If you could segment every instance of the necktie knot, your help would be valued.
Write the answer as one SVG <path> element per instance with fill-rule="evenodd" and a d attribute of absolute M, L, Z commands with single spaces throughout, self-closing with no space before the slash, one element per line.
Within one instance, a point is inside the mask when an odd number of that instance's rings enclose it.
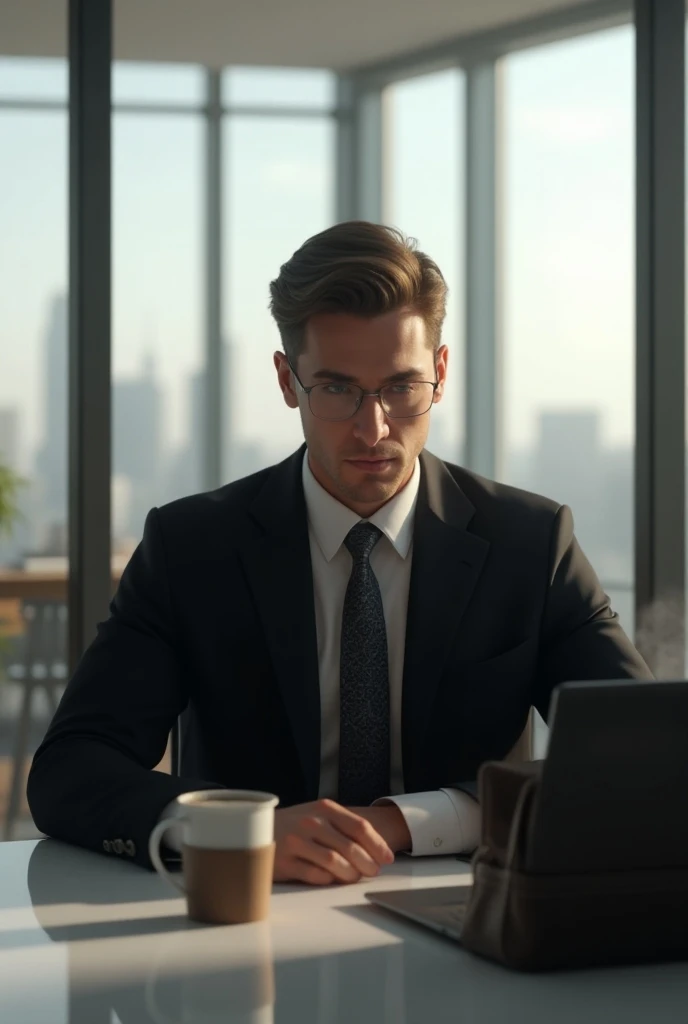
<path fill-rule="evenodd" d="M 344 541 L 345 545 L 351 554 L 355 562 L 358 562 L 369 558 L 372 551 L 382 535 L 381 531 L 373 524 L 365 521 L 361 521 L 349 531 Z"/>

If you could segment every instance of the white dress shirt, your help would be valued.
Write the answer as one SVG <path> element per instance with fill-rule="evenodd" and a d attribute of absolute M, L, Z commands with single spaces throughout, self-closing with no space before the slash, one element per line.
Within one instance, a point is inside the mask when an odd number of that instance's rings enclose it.
<path fill-rule="evenodd" d="M 478 845 L 480 814 L 477 802 L 461 791 L 446 789 L 424 793 L 404 794 L 401 740 L 402 681 L 407 611 L 413 548 L 413 524 L 420 480 L 420 465 L 417 460 L 413 475 L 407 485 L 369 519 L 383 534 L 370 555 L 370 563 L 380 587 L 387 635 L 390 709 L 390 794 L 375 803 L 394 802 L 401 810 L 412 836 L 412 855 L 441 854 L 468 852 Z M 321 763 L 319 797 L 337 799 L 339 739 L 339 672 L 342 617 L 345 594 L 352 567 L 352 557 L 343 542 L 349 532 L 362 518 L 331 496 L 316 480 L 310 468 L 306 451 L 303 462 L 303 485 L 307 509 L 314 592 L 321 707 Z"/>

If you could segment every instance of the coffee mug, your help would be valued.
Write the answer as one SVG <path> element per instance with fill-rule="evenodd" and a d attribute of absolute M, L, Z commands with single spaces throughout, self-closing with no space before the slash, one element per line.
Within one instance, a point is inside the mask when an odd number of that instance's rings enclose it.
<path fill-rule="evenodd" d="M 177 798 L 177 815 L 160 821 L 151 832 L 149 846 L 151 861 L 160 875 L 186 895 L 189 918 L 203 923 L 234 924 L 263 920 L 268 916 L 274 866 L 274 810 L 279 798 L 273 794 L 246 790 L 206 790 L 184 793 Z M 159 846 L 166 830 L 181 824 L 183 831 L 182 857 L 183 879 L 169 872 L 161 860 Z"/>

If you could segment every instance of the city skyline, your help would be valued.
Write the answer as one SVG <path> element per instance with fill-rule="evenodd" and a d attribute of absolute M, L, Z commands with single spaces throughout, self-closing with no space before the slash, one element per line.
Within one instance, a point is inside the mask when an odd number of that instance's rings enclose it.
<path fill-rule="evenodd" d="M 165 428 L 165 390 L 159 379 L 156 353 L 144 350 L 138 372 L 113 379 L 112 394 L 112 493 L 113 543 L 139 537 L 147 511 L 153 506 L 202 489 L 205 378 L 202 371 L 190 372 L 184 383 L 186 394 L 186 422 L 181 441 L 169 437 Z M 36 446 L 27 469 L 32 481 L 32 494 L 24 497 L 33 526 L 34 546 L 40 549 L 53 545 L 53 553 L 62 553 L 66 540 L 67 494 L 68 326 L 66 295 L 52 297 L 45 335 L 39 347 L 44 357 L 41 361 L 43 371 L 37 385 L 45 411 L 45 433 Z M 223 393 L 227 407 L 223 416 L 226 446 L 224 461 L 229 480 L 252 470 L 257 448 L 227 434 L 233 422 L 232 345 L 223 343 L 223 373 L 227 379 Z M 21 420 L 19 407 L 0 407 L 0 426 L 12 422 L 18 435 Z M 277 446 L 272 449 L 277 459 L 287 452 Z M 16 460 L 12 468 L 21 469 Z"/>
<path fill-rule="evenodd" d="M 630 582 L 632 561 L 632 520 L 626 495 L 632 490 L 633 452 L 630 447 L 605 445 L 600 414 L 594 409 L 561 410 L 541 408 L 536 445 L 510 451 L 509 482 L 571 505 L 577 520 L 577 530 L 601 576 L 613 581 Z M 155 353 L 144 351 L 138 373 L 113 380 L 112 411 L 113 543 L 138 540 L 149 508 L 202 489 L 204 376 L 199 370 L 186 377 L 187 410 L 182 443 L 165 439 L 164 420 L 165 392 L 158 375 Z M 33 548 L 57 551 L 66 541 L 67 471 L 67 303 L 63 294 L 51 299 L 51 312 L 40 347 L 44 354 L 42 379 L 35 383 L 46 405 L 46 433 L 36 448 L 31 469 L 32 485 L 28 506 L 33 528 Z M 286 440 L 269 447 L 257 439 L 248 443 L 233 434 L 230 426 L 234 423 L 232 370 L 237 356 L 233 345 L 224 343 L 224 408 L 225 482 L 258 470 L 288 454 L 294 448 Z M 451 441 L 444 434 L 445 421 L 431 417 L 427 448 L 444 458 Z M 0 407 L 0 429 L 11 423 L 15 435 L 20 427 L 20 407 Z M 452 461 L 462 462 L 458 445 Z"/>

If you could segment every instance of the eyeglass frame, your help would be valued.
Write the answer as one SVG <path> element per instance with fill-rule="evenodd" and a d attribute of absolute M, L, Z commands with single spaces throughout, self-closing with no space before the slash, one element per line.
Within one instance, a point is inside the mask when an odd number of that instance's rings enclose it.
<path fill-rule="evenodd" d="M 301 389 L 308 398 L 309 408 L 313 415 L 324 422 L 345 422 L 355 416 L 361 407 L 365 397 L 374 397 L 378 399 L 381 408 L 385 416 L 391 419 L 404 419 L 417 418 L 430 412 L 434 403 L 434 398 L 440 383 L 437 379 L 433 382 L 429 381 L 401 381 L 396 383 L 413 383 L 430 384 L 433 388 L 431 403 L 427 410 L 421 413 L 417 413 L 406 416 L 394 416 L 387 412 L 382 402 L 381 392 L 387 387 L 394 386 L 394 382 L 384 385 L 376 391 L 366 391 L 357 384 L 350 384 L 361 391 L 361 398 L 353 412 L 349 416 L 335 420 L 326 420 L 312 412 L 310 401 L 310 393 L 317 387 L 327 386 L 327 382 L 322 382 L 309 386 L 303 385 L 291 362 L 287 360 L 289 367 Z"/>

